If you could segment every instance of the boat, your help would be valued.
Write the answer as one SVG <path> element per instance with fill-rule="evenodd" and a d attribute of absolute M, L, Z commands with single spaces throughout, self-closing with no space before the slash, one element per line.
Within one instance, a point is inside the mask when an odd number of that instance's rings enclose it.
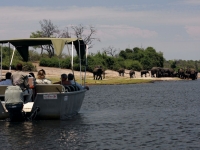
<path fill-rule="evenodd" d="M 55 84 L 36 84 L 34 88 L 35 92 L 34 101 L 23 104 L 22 113 L 26 118 L 26 120 L 55 120 L 53 119 L 60 120 L 65 120 L 77 115 L 80 110 L 87 90 L 85 89 L 80 90 L 75 86 L 69 85 L 65 87 L 63 85 Z M 0 44 L 2 44 L 1 49 L 1 53 L 2 51 L 3 44 L 9 43 L 14 46 L 14 50 L 16 49 L 25 61 L 28 61 L 28 53 L 29 47 L 34 46 L 47 45 L 52 44 L 54 48 L 55 54 L 59 56 L 62 52 L 65 46 L 69 49 L 68 45 L 71 45 L 72 67 L 73 69 L 73 52 L 75 47 L 76 51 L 79 56 L 80 60 L 86 55 L 87 51 L 87 47 L 83 40 L 74 38 L 29 38 L 27 39 L 20 39 L 4 40 L 0 40 Z M 5 101 L 1 101 L 0 106 L 0 120 L 5 120 L 10 118 L 10 113 L 5 105 Z M 0 97 L 5 97 L 5 93 L 9 86 L 0 86 Z M 86 73 L 85 73 L 83 86 L 85 82 Z M 81 66 L 81 60 L 80 62 L 80 68 Z M 82 73 L 81 68 L 80 71 Z M 2 72 L 2 65 L 1 70 Z M 87 57 L 86 60 L 87 63 Z M 86 67 L 85 70 L 86 72 Z M 81 79 L 82 81 L 82 76 Z"/>

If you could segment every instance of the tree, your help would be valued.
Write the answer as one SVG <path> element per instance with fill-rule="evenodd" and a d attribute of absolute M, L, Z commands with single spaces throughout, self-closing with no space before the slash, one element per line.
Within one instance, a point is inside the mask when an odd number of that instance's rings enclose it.
<path fill-rule="evenodd" d="M 42 38 L 46 37 L 48 38 L 53 37 L 56 33 L 57 35 L 58 31 L 57 26 L 54 26 L 52 22 L 50 20 L 46 20 L 44 19 L 43 21 L 39 21 L 39 22 L 41 26 L 41 31 L 32 32 L 30 36 L 32 38 Z M 43 50 L 45 50 L 48 52 L 50 59 L 53 55 L 54 57 L 54 49 L 52 45 L 44 45 L 46 46 L 42 45 L 44 46 L 40 46 L 41 50 L 41 55 L 43 54 Z M 37 48 L 36 46 L 35 48 Z"/>
<path fill-rule="evenodd" d="M 164 55 L 160 52 L 157 53 L 155 49 L 152 47 L 147 47 L 144 51 L 144 56 L 141 60 L 141 64 L 143 65 L 143 69 L 147 69 L 147 70 L 151 68 L 156 66 L 159 67 L 163 67 L 164 60 L 163 56 Z"/>
<path fill-rule="evenodd" d="M 40 21 L 39 22 L 41 26 L 41 30 L 40 31 L 32 32 L 30 36 L 32 38 L 48 38 L 52 37 L 59 38 L 71 38 L 70 34 L 68 30 L 68 27 L 65 27 L 67 28 L 63 30 L 59 30 L 57 26 L 52 23 L 51 20 L 42 19 L 44 20 Z M 75 35 L 77 39 L 78 38 L 82 39 L 89 47 L 87 48 L 91 48 L 93 47 L 92 42 L 95 40 L 100 41 L 100 39 L 93 36 L 96 34 L 96 29 L 92 26 L 89 27 L 89 31 L 85 32 L 90 34 L 84 34 L 84 33 L 87 29 L 88 28 L 81 25 L 78 26 L 73 26 L 71 27 Z M 41 50 L 41 54 L 43 54 L 44 49 L 45 50 L 47 51 L 50 58 L 53 56 L 54 56 L 54 49 L 52 45 L 47 45 L 45 46 L 40 46 Z M 34 47 L 37 48 L 39 47 Z"/>
<path fill-rule="evenodd" d="M 84 35 L 84 31 L 88 30 L 86 29 L 88 28 L 80 24 L 79 26 L 72 26 L 71 28 L 73 29 L 74 33 L 74 34 L 76 37 L 77 38 L 83 39 L 82 40 L 86 43 L 84 44 L 88 45 L 88 49 L 93 47 L 92 42 L 96 40 L 99 41 L 100 41 L 100 39 L 93 36 L 96 34 L 96 30 L 93 26 L 89 26 L 89 31 L 86 32 L 90 33 L 86 35 L 85 33 Z"/>
<path fill-rule="evenodd" d="M 121 50 L 119 54 L 119 56 L 123 58 L 123 59 L 127 59 L 127 56 L 125 51 L 123 50 Z"/>
<path fill-rule="evenodd" d="M 43 21 L 39 21 L 39 22 L 41 26 L 42 37 L 56 37 L 57 33 L 58 35 L 60 31 L 59 31 L 57 26 L 54 25 L 51 21 L 52 20 L 49 20 L 43 19 Z"/>
<path fill-rule="evenodd" d="M 109 48 L 103 48 L 103 52 L 113 57 L 116 55 L 117 49 L 111 46 L 107 47 Z"/>
<path fill-rule="evenodd" d="M 39 21 L 39 22 L 41 26 L 41 31 L 32 32 L 30 36 L 32 38 L 48 38 L 52 37 L 59 38 L 68 38 L 70 37 L 69 34 L 68 30 L 64 30 L 61 32 L 56 25 L 55 25 L 50 21 L 52 20 L 48 20 L 44 19 L 45 20 Z M 42 55 L 44 50 L 46 50 L 47 51 L 50 58 L 53 56 L 54 56 L 54 49 L 52 45 L 52 44 L 50 45 L 40 46 L 41 50 L 41 55 Z M 37 48 L 39 47 L 34 47 Z"/>
<path fill-rule="evenodd" d="M 176 61 L 175 60 L 173 61 L 172 62 L 170 67 L 173 69 L 177 68 L 176 67 Z"/>

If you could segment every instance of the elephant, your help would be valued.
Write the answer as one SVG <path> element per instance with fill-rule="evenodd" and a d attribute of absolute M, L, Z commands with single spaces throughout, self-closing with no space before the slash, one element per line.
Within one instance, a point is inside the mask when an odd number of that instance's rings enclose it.
<path fill-rule="evenodd" d="M 146 78 L 146 74 L 149 74 L 150 77 L 150 74 L 148 70 L 141 70 L 141 76 L 142 78 L 144 74 Z"/>
<path fill-rule="evenodd" d="M 124 76 L 125 70 L 124 68 L 120 68 L 117 72 L 119 73 L 119 76 Z"/>
<path fill-rule="evenodd" d="M 135 71 L 134 70 L 130 70 L 129 74 L 130 76 L 130 78 L 137 77 L 135 75 Z"/>
<path fill-rule="evenodd" d="M 189 78 L 191 78 L 193 80 L 197 79 L 197 75 L 198 73 L 195 69 L 191 68 L 187 69 L 186 69 L 185 73 L 190 75 Z"/>
<path fill-rule="evenodd" d="M 172 75 L 172 77 L 178 77 L 178 72 L 174 71 Z"/>
<path fill-rule="evenodd" d="M 160 76 L 163 77 L 172 77 L 173 75 L 174 70 L 171 68 L 160 68 Z"/>
<path fill-rule="evenodd" d="M 156 77 L 161 77 L 161 70 L 160 72 L 161 68 L 162 67 L 152 67 L 151 72 L 151 77 L 155 77 L 156 74 Z"/>
<path fill-rule="evenodd" d="M 104 78 L 105 78 L 105 70 L 103 70 L 101 66 L 96 66 L 93 71 L 93 74 L 94 80 L 100 80 L 101 79 L 102 81 L 102 73 Z"/>
<path fill-rule="evenodd" d="M 183 79 L 189 79 L 190 78 L 190 74 L 186 73 L 185 71 L 183 74 Z"/>
<path fill-rule="evenodd" d="M 184 78 L 184 76 L 185 70 L 183 68 L 179 68 L 181 69 L 178 69 L 178 77 L 180 78 Z"/>
<path fill-rule="evenodd" d="M 174 69 L 170 68 L 169 67 L 170 77 L 174 77 Z"/>

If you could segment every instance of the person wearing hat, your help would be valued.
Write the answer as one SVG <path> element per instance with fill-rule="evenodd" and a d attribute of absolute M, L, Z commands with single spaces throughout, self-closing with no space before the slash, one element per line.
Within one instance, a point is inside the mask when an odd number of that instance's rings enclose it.
<path fill-rule="evenodd" d="M 45 70 L 41 69 L 42 70 L 39 70 L 37 75 L 36 84 L 52 84 L 51 80 L 45 78 L 45 74 L 46 76 Z"/>
<path fill-rule="evenodd" d="M 67 80 L 68 78 L 67 74 L 61 74 L 61 81 L 59 81 L 52 84 L 59 84 L 66 85 L 70 85 L 71 83 Z"/>

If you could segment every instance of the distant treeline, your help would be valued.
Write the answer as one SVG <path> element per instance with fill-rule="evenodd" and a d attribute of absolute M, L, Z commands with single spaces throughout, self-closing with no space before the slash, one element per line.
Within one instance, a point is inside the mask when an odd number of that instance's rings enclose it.
<path fill-rule="evenodd" d="M 85 64 L 86 59 L 81 60 L 82 64 L 81 69 L 85 71 L 85 66 L 88 72 L 89 70 L 91 73 L 95 66 L 101 66 L 105 69 L 115 70 L 115 71 L 121 68 L 124 68 L 129 70 L 132 69 L 136 71 L 145 70 L 149 70 L 153 67 L 174 68 L 172 69 L 177 70 L 180 68 L 195 68 L 199 73 L 200 69 L 200 60 L 166 60 L 163 56 L 163 52 L 158 52 L 152 47 L 147 47 L 146 49 L 135 47 L 136 48 L 122 50 L 117 54 L 113 56 L 109 55 L 104 52 L 100 52 L 94 53 L 89 54 L 87 58 L 87 67 Z M 62 68 L 71 69 L 71 56 L 64 54 L 60 57 L 54 56 L 50 58 L 47 53 L 41 54 L 34 50 L 29 50 L 29 63 L 24 62 L 22 58 L 16 50 L 11 67 L 14 69 L 17 63 L 22 61 L 25 67 L 24 69 L 29 71 L 37 69 L 32 65 L 32 62 L 38 61 L 41 66 L 53 67 L 57 67 Z M 9 67 L 11 58 L 13 50 L 7 47 L 3 47 L 2 54 L 2 69 L 8 69 Z M 80 70 L 79 59 L 77 55 L 72 59 L 74 59 L 73 70 Z"/>

